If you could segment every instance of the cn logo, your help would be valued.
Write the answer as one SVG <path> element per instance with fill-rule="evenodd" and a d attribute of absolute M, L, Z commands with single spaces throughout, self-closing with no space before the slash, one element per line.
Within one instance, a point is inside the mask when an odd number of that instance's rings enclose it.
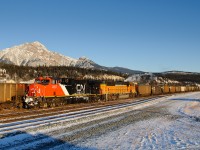
<path fill-rule="evenodd" d="M 76 88 L 77 93 L 84 93 L 85 91 L 85 85 L 79 84 L 78 85 L 77 83 Z"/>

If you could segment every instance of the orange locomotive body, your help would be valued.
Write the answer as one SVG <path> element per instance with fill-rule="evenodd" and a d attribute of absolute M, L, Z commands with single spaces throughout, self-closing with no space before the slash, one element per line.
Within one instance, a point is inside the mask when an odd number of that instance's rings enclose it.
<path fill-rule="evenodd" d="M 35 83 L 34 84 L 30 84 L 29 87 L 28 92 L 28 96 L 39 97 L 44 97 L 61 96 L 65 96 L 69 95 L 69 94 L 64 86 L 60 82 L 60 80 L 54 79 L 50 77 L 39 77 L 35 79 Z"/>

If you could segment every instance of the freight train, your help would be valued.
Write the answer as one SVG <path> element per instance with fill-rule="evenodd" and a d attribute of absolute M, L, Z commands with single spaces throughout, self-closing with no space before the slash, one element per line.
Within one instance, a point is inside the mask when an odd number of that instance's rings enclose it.
<path fill-rule="evenodd" d="M 68 103 L 87 102 L 93 102 L 103 100 L 112 100 L 122 98 L 126 98 L 133 97 L 136 95 L 136 91 L 135 87 L 132 83 L 124 82 L 116 82 L 112 81 L 108 82 L 104 82 L 96 80 L 82 80 L 78 79 L 62 78 L 63 79 L 48 77 L 39 77 L 35 79 L 35 83 L 31 84 L 27 87 L 25 99 L 25 103 L 29 105 L 29 106 L 34 105 L 36 105 L 48 107 L 59 105 L 63 105 Z"/>
<path fill-rule="evenodd" d="M 4 95 L 4 101 L 8 101 L 12 100 L 18 103 L 16 104 L 26 108 L 31 107 L 52 107 L 64 105 L 69 103 L 92 102 L 101 101 L 105 101 L 129 98 L 144 96 L 156 95 L 172 93 L 184 92 L 195 91 L 199 91 L 200 89 L 198 86 L 174 86 L 164 85 L 160 86 L 144 85 L 136 85 L 132 83 L 128 82 L 116 81 L 118 82 L 110 81 L 88 80 L 65 78 L 42 77 L 38 77 L 33 84 L 19 84 L 13 87 L 17 90 L 12 90 L 12 86 L 7 88 L 2 86 L 3 93 L 15 93 L 11 91 L 16 91 L 16 95 L 14 94 L 10 95 L 10 98 Z M 6 89 L 10 89 L 10 91 L 5 92 Z M 2 99 L 0 95 L 0 103 Z M 1 90 L 1 84 L 0 86 L 0 92 Z M 18 87 L 18 90 L 15 88 Z M 20 94 L 17 92 L 20 91 Z"/>

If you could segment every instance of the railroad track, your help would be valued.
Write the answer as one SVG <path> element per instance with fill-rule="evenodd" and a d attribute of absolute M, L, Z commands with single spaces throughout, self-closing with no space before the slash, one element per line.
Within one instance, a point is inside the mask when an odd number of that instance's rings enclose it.
<path fill-rule="evenodd" d="M 0 124 L 3 123 L 7 123 L 17 121 L 25 120 L 42 117 L 56 115 L 70 112 L 75 111 L 83 110 L 88 109 L 102 107 L 115 105 L 139 101 L 145 99 L 143 98 L 138 98 L 140 99 L 126 100 L 111 101 L 100 103 L 85 103 L 79 104 L 65 105 L 60 107 L 52 108 L 46 108 L 34 110 L 33 109 L 29 110 L 19 110 L 8 112 L 0 114 Z"/>
<path fill-rule="evenodd" d="M 165 96 L 157 96 L 159 97 L 144 98 L 139 101 L 134 101 L 126 103 L 107 106 L 95 108 L 89 108 L 85 110 L 80 110 L 72 112 L 69 112 L 57 115 L 49 116 L 21 121 L 15 121 L 13 122 L 0 124 L 0 150 L 25 149 L 51 149 L 49 148 L 62 149 L 63 143 L 66 150 L 72 148 L 83 140 L 88 138 L 92 138 L 92 136 L 97 136 L 101 134 L 110 132 L 127 124 L 139 121 L 146 118 L 156 116 L 161 114 L 152 112 L 147 112 L 148 109 L 154 107 L 154 104 L 165 101 Z M 158 109 L 155 110 L 159 111 Z"/>
<path fill-rule="evenodd" d="M 54 124 L 62 122 L 67 121 L 78 119 L 84 117 L 89 117 L 95 114 L 108 113 L 106 112 L 119 110 L 121 109 L 138 105 L 152 101 L 162 97 L 163 96 L 157 96 L 159 97 L 147 98 L 139 101 L 126 103 L 124 104 L 120 104 L 109 106 L 102 107 L 98 108 L 91 108 L 89 109 L 72 112 L 69 112 L 57 115 L 50 116 L 33 119 L 26 120 L 0 124 L 0 135 L 2 136 L 6 134 L 27 130 L 28 130 L 31 128 L 38 128 Z"/>

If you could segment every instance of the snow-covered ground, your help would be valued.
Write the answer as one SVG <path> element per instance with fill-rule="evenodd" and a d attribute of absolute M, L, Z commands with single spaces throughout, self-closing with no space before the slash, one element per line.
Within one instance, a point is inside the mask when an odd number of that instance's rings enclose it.
<path fill-rule="evenodd" d="M 20 132 L 14 132 L 11 134 L 6 135 L 0 139 L 0 149 L 54 149 L 58 150 L 62 149 L 81 150 L 114 149 L 112 150 L 147 149 L 200 149 L 200 92 L 196 92 L 194 93 L 186 93 L 165 97 L 163 97 L 151 102 L 134 106 L 130 105 L 124 108 L 120 108 L 104 112 L 92 113 L 85 116 L 79 115 L 79 118 L 69 117 L 63 117 L 63 119 L 57 120 L 53 120 L 49 123 L 45 123 L 45 117 L 43 123 L 40 119 L 40 124 L 36 126 L 30 122 L 30 127 L 23 130 L 20 127 Z M 0 130 L 3 134 L 4 130 L 6 124 L 2 124 Z"/>
<path fill-rule="evenodd" d="M 112 132 L 91 138 L 88 139 L 77 144 L 80 147 L 87 147 L 93 149 L 111 149 L 115 150 L 146 149 L 192 149 L 200 149 L 200 93 L 191 93 L 189 94 L 183 94 L 169 97 L 164 103 L 159 103 L 160 107 L 167 105 L 169 111 L 172 115 L 172 119 L 168 114 L 163 115 L 162 117 L 145 120 L 137 122 L 133 124 L 128 125 L 121 128 Z M 64 145 L 56 147 L 56 149 L 65 149 L 65 143 Z M 77 147 L 73 148 L 70 149 L 77 149 Z"/>

